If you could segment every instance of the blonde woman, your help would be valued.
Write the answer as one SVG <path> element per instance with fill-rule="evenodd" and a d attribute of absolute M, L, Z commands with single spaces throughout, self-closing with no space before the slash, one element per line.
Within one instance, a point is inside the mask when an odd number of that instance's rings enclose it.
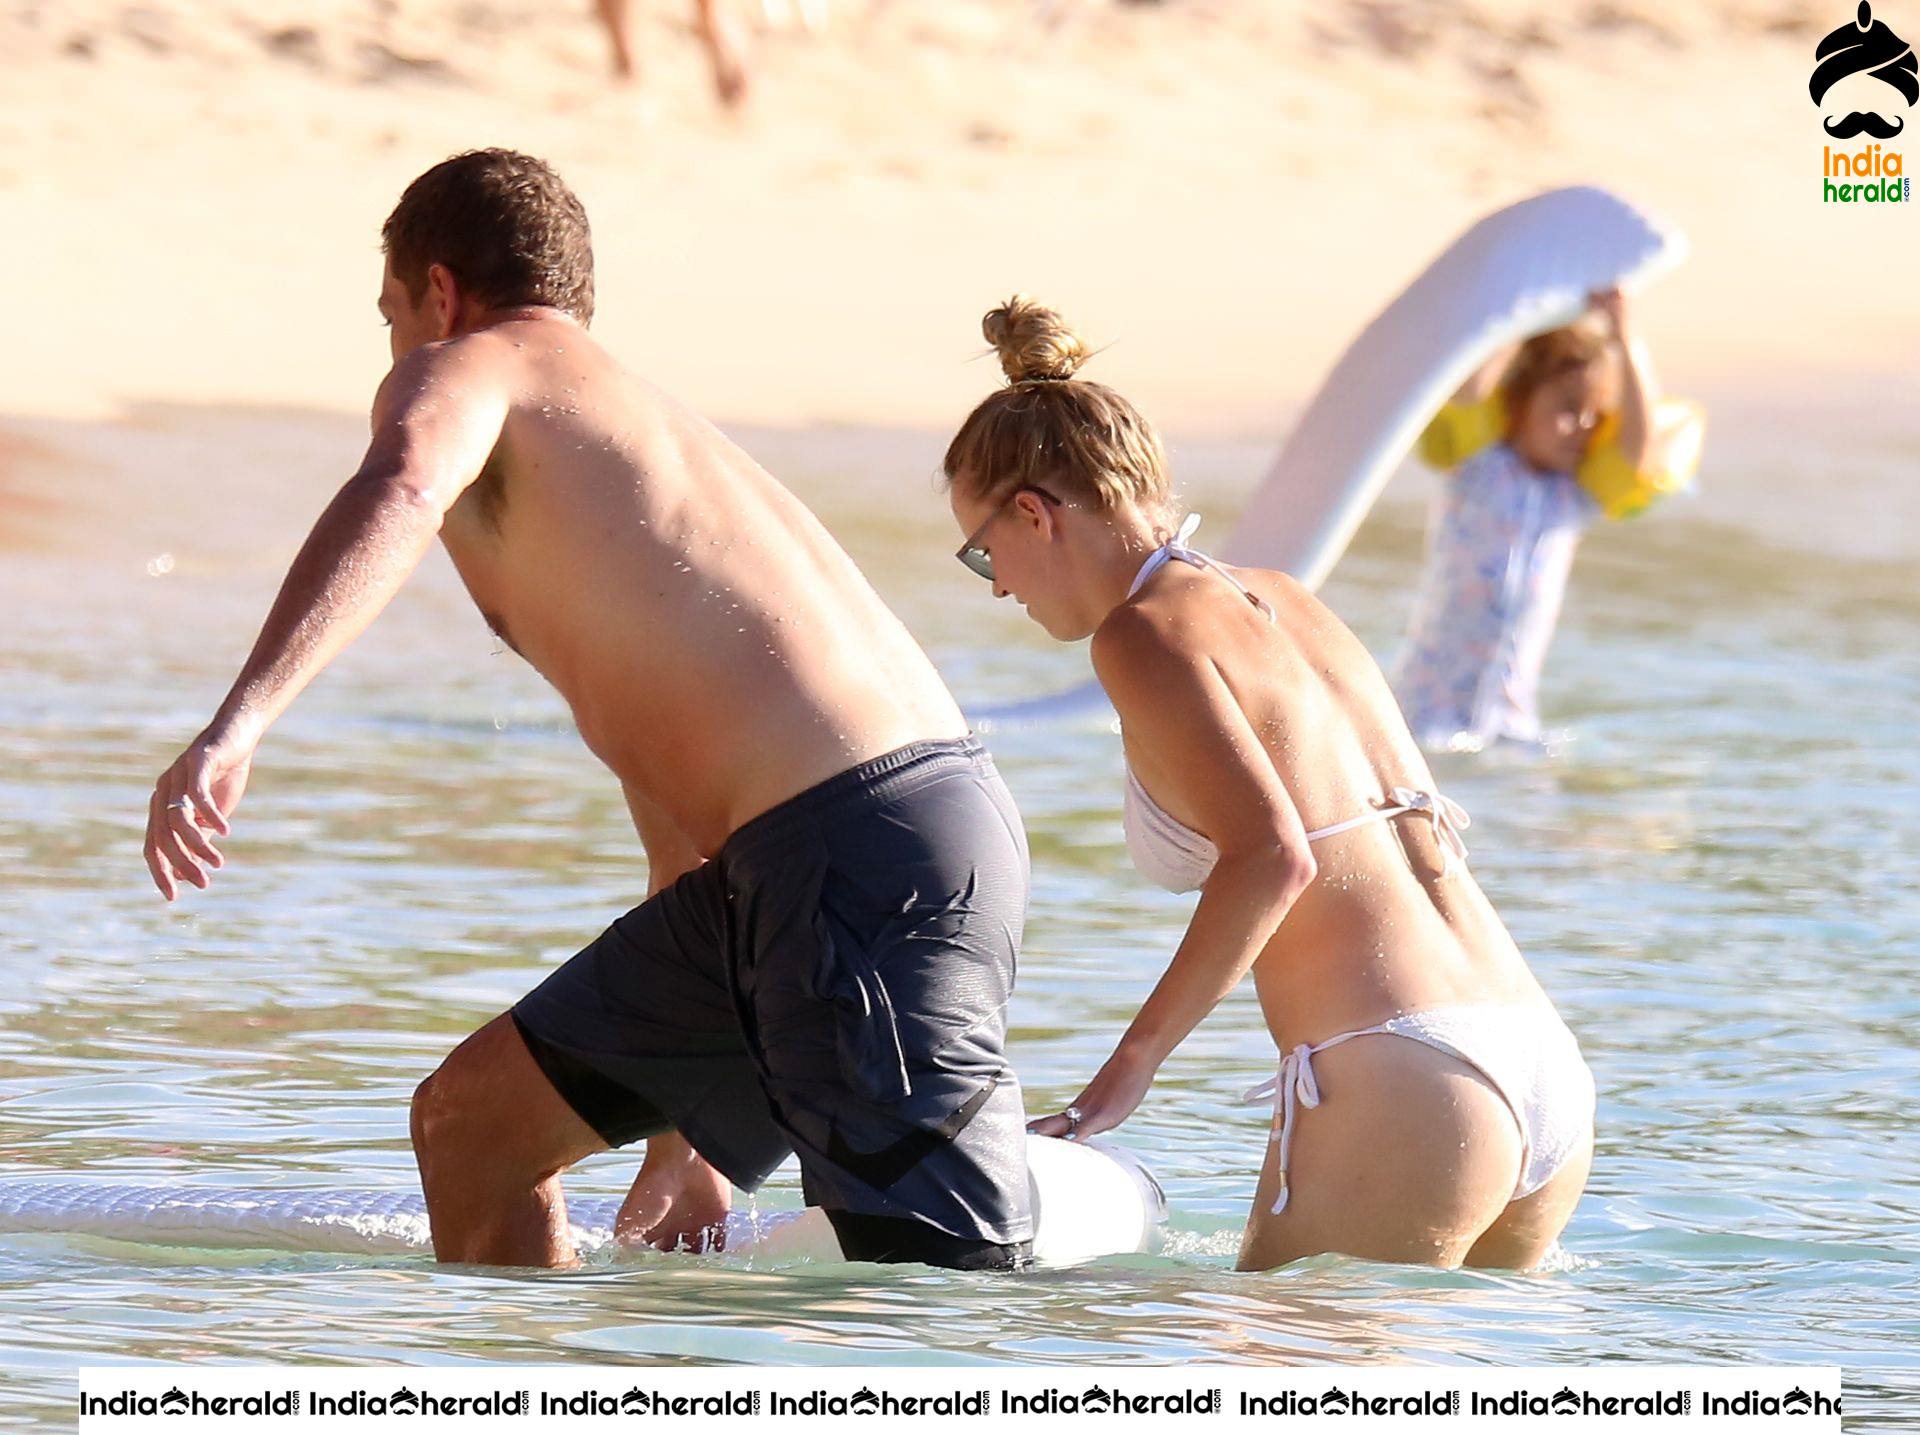
<path fill-rule="evenodd" d="M 1306 590 L 1281 573 L 1228 567 L 1187 546 L 1196 520 L 1179 521 L 1162 446 L 1149 422 L 1114 390 L 1075 377 L 1089 351 L 1053 311 L 1020 297 L 985 316 L 1008 382 L 969 415 L 944 459 L 953 513 L 966 538 L 957 556 L 1062 642 L 1091 636 L 1094 669 L 1119 714 L 1129 772 L 1125 805 L 1128 846 L 1146 877 L 1201 896 L 1183 941 L 1106 1063 L 1066 1111 L 1033 1124 L 1044 1135 L 1091 1136 L 1126 1121 L 1171 1053 L 1250 970 L 1280 1057 L 1277 1075 L 1248 1096 L 1272 1100 L 1274 1117 L 1239 1262 L 1261 1270 L 1319 1252 L 1442 1266 L 1530 1267 L 1542 1260 L 1565 1225 L 1586 1182 L 1592 1147 L 1593 1083 L 1576 1044 L 1465 865 L 1464 814 L 1440 793 L 1381 673 L 1355 636 Z"/>

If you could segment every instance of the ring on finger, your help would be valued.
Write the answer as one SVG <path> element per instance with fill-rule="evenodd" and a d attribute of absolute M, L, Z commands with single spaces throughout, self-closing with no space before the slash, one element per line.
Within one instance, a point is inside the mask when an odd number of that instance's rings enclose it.
<path fill-rule="evenodd" d="M 190 799 L 180 799 L 166 804 L 166 810 L 186 810 L 192 806 Z"/>

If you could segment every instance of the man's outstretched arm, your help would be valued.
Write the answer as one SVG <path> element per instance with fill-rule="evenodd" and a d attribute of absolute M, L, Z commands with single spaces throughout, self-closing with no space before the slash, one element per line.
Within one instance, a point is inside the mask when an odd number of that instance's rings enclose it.
<path fill-rule="evenodd" d="M 488 376 L 468 345 L 457 343 L 424 346 L 395 364 L 374 401 L 371 444 L 361 465 L 324 511 L 290 569 L 252 652 L 212 722 L 158 779 L 150 803 L 144 857 L 162 897 L 173 901 L 182 880 L 204 889 L 224 859 L 210 839 L 227 833 L 260 738 L 306 685 L 373 620 L 413 571 L 438 534 L 444 514 L 479 473 L 497 441 L 507 413 L 506 392 Z"/>

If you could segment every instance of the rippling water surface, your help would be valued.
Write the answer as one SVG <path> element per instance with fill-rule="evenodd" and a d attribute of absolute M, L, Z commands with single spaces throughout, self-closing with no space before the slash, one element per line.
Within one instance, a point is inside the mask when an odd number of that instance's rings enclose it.
<path fill-rule="evenodd" d="M 1557 760 L 1444 766 L 1440 777 L 1473 814 L 1473 864 L 1582 1040 L 1601 1087 L 1599 1150 L 1590 1189 L 1565 1239 L 1571 1268 L 1540 1276 L 1401 1270 L 1330 1258 L 1259 1276 L 1230 1270 L 1266 1117 L 1233 1101 L 1274 1059 L 1249 992 L 1226 1004 L 1174 1058 L 1124 1138 L 1156 1164 L 1175 1205 L 1166 1252 L 1013 1281 L 869 1266 L 756 1269 L 738 1259 L 639 1258 L 560 1275 L 440 1269 L 426 1260 L 192 1252 L 45 1236 L 0 1238 L 0 1412 L 8 1423 L 68 1424 L 75 1366 L 102 1360 L 960 1362 L 1360 1362 L 1805 1361 L 1846 1365 L 1850 1414 L 1907 1408 L 1920 1381 L 1920 1142 L 1913 1133 L 1920 938 L 1920 632 L 1910 544 L 1877 531 L 1859 556 L 1796 546 L 1792 475 L 1817 456 L 1782 454 L 1755 481 L 1773 521 L 1742 526 L 1703 504 L 1598 534 L 1582 557 L 1548 680 L 1549 716 L 1576 736 Z M 221 696 L 303 531 L 355 454 L 352 426 L 311 416 L 151 413 L 113 431 L 36 427 L 0 484 L 0 1103 L 0 1174 L 209 1184 L 411 1184 L 404 1103 L 444 1052 L 638 899 L 644 870 L 616 787 L 572 735 L 559 702 L 490 639 L 441 556 L 267 740 L 218 886 L 167 910 L 150 889 L 138 852 L 148 785 Z M 1035 1105 L 1064 1102 L 1092 1072 L 1177 941 L 1189 906 L 1139 882 L 1119 845 L 1117 738 L 1086 725 L 992 736 L 1033 838 L 1034 899 L 1012 1048 Z M 930 483 L 933 442 L 823 433 L 749 440 L 827 518 L 970 703 L 1038 691 L 1083 677 L 1084 657 L 1053 646 L 948 558 L 956 539 Z M 1393 648 L 1420 544 L 1418 507 L 1403 496 L 1375 517 L 1326 594 L 1378 652 Z M 1258 457 L 1193 464 L 1216 542 Z M 634 1162 L 616 1153 L 579 1171 L 576 1189 L 619 1192 Z M 765 1207 L 799 1203 L 791 1169 L 758 1198 Z M 1906 482 L 1912 446 L 1878 467 Z"/>

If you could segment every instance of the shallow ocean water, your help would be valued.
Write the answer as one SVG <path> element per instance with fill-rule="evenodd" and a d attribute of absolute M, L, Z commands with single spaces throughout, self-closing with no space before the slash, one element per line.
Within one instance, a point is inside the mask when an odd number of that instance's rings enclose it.
<path fill-rule="evenodd" d="M 1249 991 L 1228 1002 L 1175 1056 L 1122 1139 L 1154 1163 L 1174 1205 L 1165 1252 L 1013 1280 L 864 1266 L 756 1268 L 737 1258 L 637 1258 L 561 1275 L 437 1268 L 427 1260 L 198 1252 L 52 1237 L 0 1238 L 0 1421 L 65 1427 L 76 1366 L 109 1360 L 901 1363 L 980 1362 L 1810 1362 L 1845 1366 L 1850 1419 L 1885 1419 L 1920 1391 L 1920 1143 L 1912 1132 L 1920 942 L 1920 628 L 1910 535 L 1875 534 L 1859 555 L 1795 541 L 1791 453 L 1753 481 L 1773 506 L 1764 525 L 1697 503 L 1597 534 L 1583 553 L 1546 684 L 1548 715 L 1575 736 L 1552 760 L 1445 762 L 1440 778 L 1473 815 L 1472 864 L 1583 1043 L 1600 1085 L 1599 1153 L 1554 1274 L 1432 1273 L 1327 1258 L 1262 1276 L 1231 1271 L 1266 1116 L 1234 1101 L 1274 1060 Z M 217 886 L 168 911 L 152 892 L 137 851 L 151 778 L 210 714 L 254 633 L 293 547 L 357 452 L 351 423 L 308 415 L 144 412 L 112 432 L 30 425 L 0 489 L 0 1105 L 0 1177 L 66 1175 L 191 1184 L 410 1184 L 404 1103 L 441 1055 L 639 897 L 645 876 L 618 792 L 572 734 L 559 701 L 489 637 L 441 556 L 267 740 Z M 1056 1109 L 1095 1068 L 1179 937 L 1190 901 L 1153 892 L 1131 873 L 1119 840 L 1118 740 L 1099 723 L 991 734 L 1033 841 L 1034 893 L 1012 1048 L 1034 1109 Z M 828 433 L 746 436 L 843 538 L 969 704 L 1051 690 L 1087 671 L 949 559 L 956 537 L 930 482 L 934 439 Z M 1399 484 L 1326 589 L 1331 602 L 1383 656 L 1395 645 L 1420 544 L 1419 479 Z M 1225 451 L 1196 457 L 1193 496 L 1216 543 L 1261 457 Z M 634 1161 L 615 1153 L 578 1172 L 577 1189 L 617 1193 Z M 798 1204 L 791 1170 L 758 1197 L 765 1207 Z M 1867 468 L 1910 471 L 1911 447 Z"/>

